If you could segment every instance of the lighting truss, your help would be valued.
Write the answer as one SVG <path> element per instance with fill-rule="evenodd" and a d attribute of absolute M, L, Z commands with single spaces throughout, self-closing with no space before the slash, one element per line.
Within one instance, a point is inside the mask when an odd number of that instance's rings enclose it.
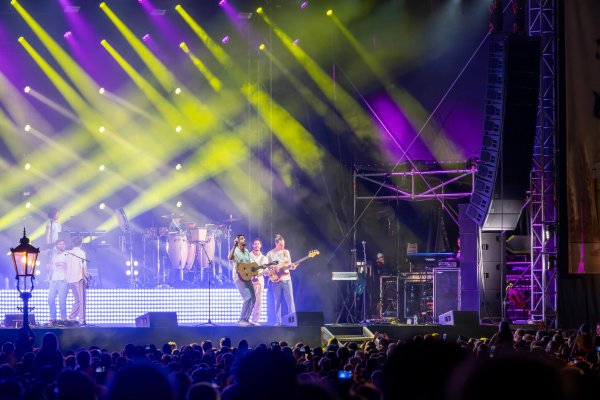
<path fill-rule="evenodd" d="M 557 225 L 557 189 L 556 185 L 557 151 L 556 119 L 557 113 L 557 94 L 556 31 L 557 14 L 556 0 L 529 0 L 529 36 L 540 36 L 542 48 L 539 101 L 531 178 L 530 224 L 531 230 L 531 302 L 530 319 L 538 321 L 543 321 L 548 328 L 557 328 L 557 252 L 558 248 Z"/>

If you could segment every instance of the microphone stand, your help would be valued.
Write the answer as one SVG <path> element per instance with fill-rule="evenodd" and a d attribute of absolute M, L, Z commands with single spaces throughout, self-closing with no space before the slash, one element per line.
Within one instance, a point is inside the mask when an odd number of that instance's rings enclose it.
<path fill-rule="evenodd" d="M 205 323 L 201 323 L 195 326 L 204 326 L 208 325 L 213 326 L 218 326 L 212 322 L 211 317 L 211 284 L 212 278 L 209 274 L 214 274 L 213 267 L 213 260 L 211 260 L 206 250 L 204 245 L 204 241 L 200 241 L 200 247 L 207 259 L 209 264 L 208 291 L 208 319 Z"/>
<path fill-rule="evenodd" d="M 362 240 L 363 254 L 363 269 L 362 273 L 363 275 L 362 280 L 363 278 L 362 285 L 363 283 L 362 294 L 362 312 L 363 316 L 362 321 L 363 323 L 366 322 L 366 270 L 367 266 L 366 249 L 366 242 Z"/>

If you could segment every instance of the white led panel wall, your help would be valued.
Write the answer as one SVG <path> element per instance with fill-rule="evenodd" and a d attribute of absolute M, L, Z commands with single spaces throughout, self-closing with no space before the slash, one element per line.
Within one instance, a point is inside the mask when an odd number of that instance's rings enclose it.
<path fill-rule="evenodd" d="M 233 288 L 225 289 L 211 289 L 209 306 L 209 289 L 91 289 L 87 291 L 87 314 L 86 323 L 94 325 L 134 325 L 136 317 L 149 312 L 177 312 L 178 324 L 196 324 L 208 321 L 210 309 L 210 319 L 216 323 L 234 323 L 238 321 L 241 310 L 242 300 L 237 289 Z M 36 307 L 31 313 L 35 314 L 35 318 L 37 325 L 47 323 L 49 319 L 49 312 L 47 300 L 48 289 L 35 289 L 29 303 L 30 307 Z M 19 314 L 17 307 L 22 307 L 22 302 L 16 290 L 0 290 L 0 317 L 6 314 Z M 267 288 L 263 292 L 263 308 L 259 322 L 263 323 L 267 321 L 266 305 L 267 301 Z M 67 301 L 67 313 L 69 313 L 73 300 L 70 292 Z"/>

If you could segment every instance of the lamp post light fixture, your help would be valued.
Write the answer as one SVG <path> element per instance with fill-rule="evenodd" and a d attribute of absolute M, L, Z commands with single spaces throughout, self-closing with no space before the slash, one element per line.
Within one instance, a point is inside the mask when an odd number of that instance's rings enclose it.
<path fill-rule="evenodd" d="M 23 236 L 20 240 L 20 244 L 14 248 L 10 249 L 17 282 L 17 289 L 23 302 L 23 326 L 19 330 L 17 344 L 17 348 L 21 347 L 21 351 L 27 351 L 32 347 L 35 340 L 35 336 L 29 327 L 29 311 L 34 309 L 28 306 L 29 299 L 31 298 L 34 287 L 35 274 L 35 270 L 39 253 L 39 249 L 31 245 L 24 228 Z"/>

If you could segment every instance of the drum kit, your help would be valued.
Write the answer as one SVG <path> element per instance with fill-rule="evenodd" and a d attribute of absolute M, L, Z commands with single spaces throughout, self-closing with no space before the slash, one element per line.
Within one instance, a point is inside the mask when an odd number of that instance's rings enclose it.
<path fill-rule="evenodd" d="M 182 215 L 176 214 L 168 214 L 160 217 L 171 220 L 168 227 L 149 227 L 145 229 L 143 237 L 144 255 L 144 264 L 148 269 L 156 272 L 155 279 L 151 280 L 159 287 L 190 287 L 199 286 L 210 283 L 215 286 L 222 286 L 232 282 L 234 272 L 232 266 L 222 251 L 222 246 L 226 244 L 228 250 L 231 244 L 231 223 L 240 219 L 231 217 L 219 223 L 198 225 L 194 222 L 182 222 Z"/>

